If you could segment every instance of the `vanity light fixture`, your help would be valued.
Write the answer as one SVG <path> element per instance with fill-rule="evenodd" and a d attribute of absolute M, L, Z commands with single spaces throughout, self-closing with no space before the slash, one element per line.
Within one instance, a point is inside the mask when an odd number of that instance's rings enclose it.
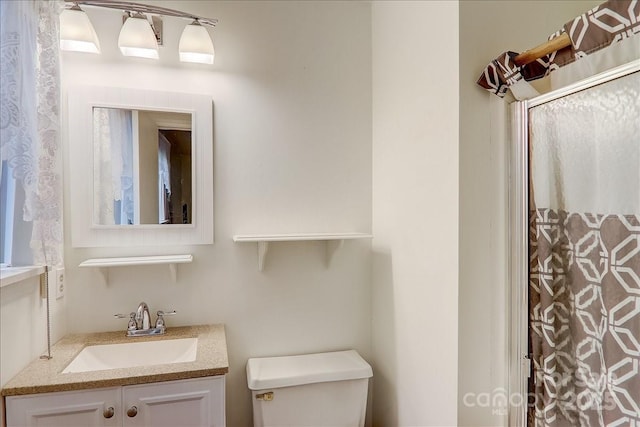
<path fill-rule="evenodd" d="M 180 61 L 185 62 L 193 62 L 198 63 L 213 64 L 215 54 L 213 44 L 206 29 L 196 20 L 186 26 L 181 36 L 179 43 L 179 51 Z"/>
<path fill-rule="evenodd" d="M 131 14 L 124 23 L 120 32 L 118 40 L 118 45 L 121 52 L 124 56 L 133 56 L 154 59 L 158 59 L 158 45 L 155 34 L 147 18 L 143 13 L 137 12 Z"/>
<path fill-rule="evenodd" d="M 214 54 L 213 43 L 206 26 L 213 27 L 218 23 L 217 19 L 207 18 L 172 9 L 145 4 L 114 0 L 64 0 L 68 5 L 72 5 L 62 13 L 60 18 L 61 30 L 61 47 L 65 50 L 88 51 L 81 49 L 82 43 L 87 43 L 88 36 L 77 36 L 65 27 L 72 25 L 66 16 L 68 12 L 81 13 L 91 30 L 97 49 L 93 51 L 99 54 L 99 45 L 97 37 L 86 15 L 78 5 L 115 9 L 123 11 L 126 17 L 118 39 L 118 45 L 123 55 L 158 59 L 158 46 L 162 39 L 161 16 L 185 18 L 192 22 L 184 28 L 179 44 L 179 57 L 181 62 L 192 62 L 208 64 L 213 64 Z M 152 23 L 148 20 L 146 15 L 150 15 Z"/>
<path fill-rule="evenodd" d="M 100 53 L 100 46 L 98 38 L 94 28 L 85 12 L 80 8 L 78 4 L 73 4 L 71 8 L 63 10 L 60 16 L 60 49 L 65 50 L 93 53 Z"/>

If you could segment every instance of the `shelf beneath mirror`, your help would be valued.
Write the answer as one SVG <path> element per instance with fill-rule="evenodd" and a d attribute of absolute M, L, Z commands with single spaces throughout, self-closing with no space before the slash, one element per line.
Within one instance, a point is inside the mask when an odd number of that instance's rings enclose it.
<path fill-rule="evenodd" d="M 330 266 L 332 258 L 337 250 L 343 245 L 345 240 L 362 239 L 373 238 L 372 234 L 351 232 L 345 233 L 307 233 L 285 234 L 251 234 L 237 235 L 233 236 L 233 241 L 237 243 L 256 243 L 258 254 L 258 267 L 259 271 L 263 271 L 266 257 L 270 243 L 277 242 L 310 241 L 325 241 L 326 249 L 326 260 L 327 266 Z"/>
<path fill-rule="evenodd" d="M 148 256 L 126 257 L 100 258 L 88 259 L 79 264 L 79 267 L 85 267 L 98 268 L 104 276 L 106 282 L 108 282 L 108 267 L 122 267 L 148 265 L 157 265 L 161 264 L 168 265 L 173 281 L 176 282 L 177 278 L 177 264 L 191 263 L 194 257 L 190 254 L 182 254 L 180 255 L 168 255 Z"/>

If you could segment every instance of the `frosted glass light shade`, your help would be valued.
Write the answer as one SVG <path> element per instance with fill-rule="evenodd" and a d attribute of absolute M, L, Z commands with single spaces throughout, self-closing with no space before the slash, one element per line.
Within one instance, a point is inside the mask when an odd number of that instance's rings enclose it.
<path fill-rule="evenodd" d="M 151 26 L 144 15 L 129 17 L 124 23 L 119 35 L 118 41 L 118 45 L 122 54 L 126 56 L 133 56 L 154 59 L 159 59 L 157 40 Z"/>
<path fill-rule="evenodd" d="M 195 22 L 186 26 L 181 36 L 179 43 L 179 53 L 180 61 L 185 62 L 191 62 L 209 64 L 213 64 L 214 60 L 214 49 L 212 41 L 206 28 L 197 22 Z"/>
<path fill-rule="evenodd" d="M 100 53 L 100 44 L 96 33 L 86 13 L 79 8 L 65 9 L 60 15 L 60 47 L 62 50 L 83 52 L 92 53 Z"/>

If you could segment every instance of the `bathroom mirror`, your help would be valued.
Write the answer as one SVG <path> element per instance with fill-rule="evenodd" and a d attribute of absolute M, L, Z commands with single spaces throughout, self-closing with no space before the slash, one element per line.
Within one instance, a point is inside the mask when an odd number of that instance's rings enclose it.
<path fill-rule="evenodd" d="M 101 107 L 93 106 L 93 221 L 94 225 L 191 224 L 192 210 L 192 146 L 191 115 L 187 113 Z"/>
<path fill-rule="evenodd" d="M 213 158 L 212 103 L 210 98 L 197 94 L 174 93 L 120 88 L 90 87 L 69 87 L 68 94 L 67 146 L 70 176 L 72 243 L 73 247 L 181 245 L 213 243 Z"/>

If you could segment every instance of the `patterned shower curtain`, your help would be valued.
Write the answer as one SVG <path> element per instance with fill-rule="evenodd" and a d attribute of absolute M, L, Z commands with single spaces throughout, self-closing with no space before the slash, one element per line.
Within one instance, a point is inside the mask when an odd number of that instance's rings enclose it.
<path fill-rule="evenodd" d="M 528 414 L 529 426 L 640 426 L 640 71 L 629 75 L 584 91 L 532 108 L 530 114 L 531 169 L 530 174 L 530 282 L 529 286 L 530 342 L 534 372 L 530 382 L 531 404 Z"/>
<path fill-rule="evenodd" d="M 509 88 L 517 100 L 528 99 L 538 95 L 524 82 L 542 78 L 551 72 L 571 63 L 582 59 L 594 53 L 625 41 L 633 41 L 617 53 L 618 56 L 624 56 L 624 60 L 618 64 L 611 63 L 607 57 L 600 57 L 598 65 L 593 65 L 592 71 L 601 67 L 601 71 L 638 58 L 638 47 L 640 43 L 640 0 L 609 0 L 567 22 L 562 28 L 550 36 L 549 41 L 564 33 L 568 35 L 572 45 L 559 50 L 523 66 L 518 66 L 513 59 L 519 54 L 511 51 L 505 52 L 487 65 L 476 84 L 499 97 L 504 97 Z"/>

